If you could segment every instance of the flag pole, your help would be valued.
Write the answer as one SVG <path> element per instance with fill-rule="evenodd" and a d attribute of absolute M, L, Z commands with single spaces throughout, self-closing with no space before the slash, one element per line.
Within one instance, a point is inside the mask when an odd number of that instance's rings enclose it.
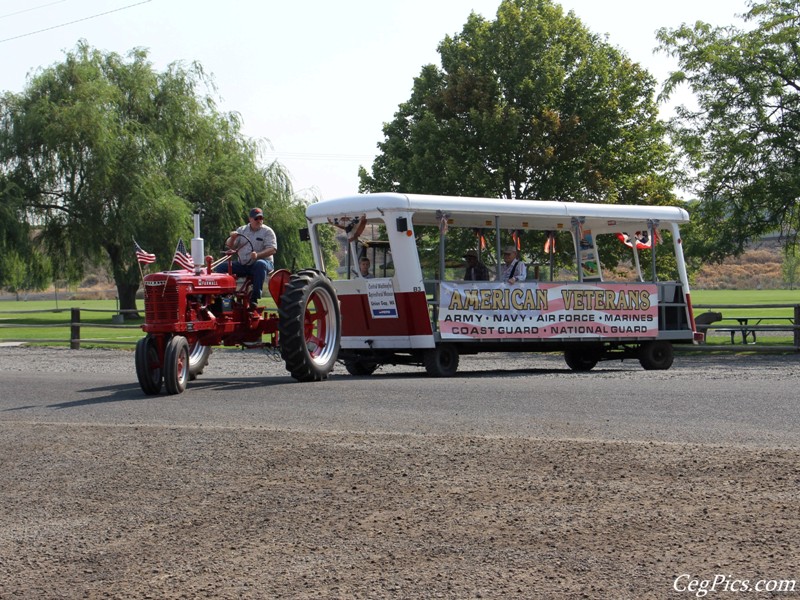
<path fill-rule="evenodd" d="M 166 286 L 167 288 L 166 282 L 171 276 L 171 271 L 175 261 L 175 253 L 173 253 L 173 256 L 169 267 L 167 271 L 166 270 L 167 280 L 166 279 L 165 282 L 164 286 L 162 288 L 162 298 L 164 297 L 166 290 Z M 176 246 L 176 251 L 177 253 L 178 246 Z"/>
<path fill-rule="evenodd" d="M 144 280 L 144 276 L 141 264 L 137 257 L 137 264 L 142 282 L 142 286 L 144 287 L 145 285 Z M 132 242 L 133 240 L 135 246 L 139 248 L 138 244 L 133 236 L 132 237 Z"/>

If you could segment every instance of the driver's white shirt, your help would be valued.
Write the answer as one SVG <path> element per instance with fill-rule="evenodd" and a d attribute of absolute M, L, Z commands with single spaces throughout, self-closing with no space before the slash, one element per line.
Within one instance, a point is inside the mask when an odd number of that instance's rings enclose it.
<path fill-rule="evenodd" d="M 239 259 L 242 264 L 248 264 L 250 261 L 250 255 L 253 251 L 260 252 L 268 248 L 275 248 L 277 252 L 277 240 L 273 229 L 262 223 L 261 228 L 257 230 L 253 231 L 248 223 L 240 227 L 236 230 L 240 237 L 242 236 L 248 239 L 253 245 L 237 238 L 236 243 Z M 268 258 L 274 261 L 275 254 Z"/>

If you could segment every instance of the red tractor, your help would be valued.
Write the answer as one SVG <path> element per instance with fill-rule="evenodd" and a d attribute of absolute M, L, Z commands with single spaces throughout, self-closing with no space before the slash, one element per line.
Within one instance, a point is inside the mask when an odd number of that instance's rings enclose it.
<path fill-rule="evenodd" d="M 214 273 L 213 267 L 229 257 L 213 263 L 210 256 L 198 260 L 203 254 L 202 241 L 199 237 L 199 218 L 196 214 L 192 252 L 196 270 L 167 271 L 148 275 L 144 278 L 145 322 L 142 327 L 146 335 L 137 343 L 135 357 L 137 377 L 144 394 L 159 394 L 163 386 L 170 395 L 184 392 L 188 381 L 203 373 L 213 346 L 238 346 L 249 349 L 279 350 L 289 372 L 298 381 L 318 381 L 326 378 L 337 359 L 340 335 L 340 311 L 336 293 L 328 277 L 321 271 L 308 269 L 293 273 L 283 270 L 274 271 L 267 286 L 278 308 L 277 312 L 269 312 L 260 306 L 256 311 L 249 308 L 250 279 L 238 279 L 230 273 Z"/>

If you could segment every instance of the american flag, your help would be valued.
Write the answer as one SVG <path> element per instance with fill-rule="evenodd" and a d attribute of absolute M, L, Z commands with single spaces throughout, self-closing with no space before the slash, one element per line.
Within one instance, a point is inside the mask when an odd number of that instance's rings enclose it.
<path fill-rule="evenodd" d="M 151 264 L 155 262 L 156 258 L 155 254 L 149 253 L 142 249 L 140 245 L 134 240 L 134 248 L 137 259 L 140 264 Z"/>
<path fill-rule="evenodd" d="M 190 271 L 194 271 L 194 265 L 193 260 L 190 254 L 188 254 L 182 238 L 180 238 L 172 261 L 176 263 L 184 269 Z"/>

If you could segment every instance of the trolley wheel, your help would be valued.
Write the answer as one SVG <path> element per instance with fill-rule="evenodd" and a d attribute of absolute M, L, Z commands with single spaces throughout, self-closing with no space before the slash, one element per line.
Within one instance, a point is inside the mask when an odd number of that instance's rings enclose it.
<path fill-rule="evenodd" d="M 160 393 L 163 381 L 161 361 L 159 357 L 157 344 L 154 338 L 149 334 L 137 342 L 135 353 L 135 362 L 137 377 L 143 392 L 148 395 L 155 395 Z"/>
<path fill-rule="evenodd" d="M 164 378 L 166 390 L 170 394 L 178 394 L 184 392 L 189 376 L 189 346 L 185 337 L 176 335 L 169 340 L 166 346 L 164 358 Z"/>
<path fill-rule="evenodd" d="M 656 341 L 646 342 L 641 345 L 639 349 L 639 360 L 642 367 L 647 370 L 667 370 L 672 366 L 674 358 L 674 353 L 672 343 L 663 341 Z"/>
<path fill-rule="evenodd" d="M 582 349 L 567 349 L 564 353 L 564 358 L 566 363 L 571 370 L 579 372 L 587 372 L 594 368 L 598 362 L 598 352 L 592 349 L 580 348 Z"/>
<path fill-rule="evenodd" d="M 457 348 L 451 344 L 440 344 L 434 348 L 425 351 L 423 358 L 425 368 L 428 374 L 435 377 L 451 377 L 456 373 L 459 362 L 459 354 Z"/>
<path fill-rule="evenodd" d="M 373 362 L 364 361 L 358 359 L 354 360 L 345 360 L 344 365 L 348 373 L 355 376 L 368 376 L 373 374 L 379 365 Z"/>
<path fill-rule="evenodd" d="M 279 338 L 281 355 L 291 376 L 300 382 L 319 381 L 325 379 L 333 368 L 338 355 L 340 341 L 341 321 L 339 305 L 334 288 L 328 277 L 316 270 L 306 269 L 293 274 L 286 286 L 279 305 Z"/>

